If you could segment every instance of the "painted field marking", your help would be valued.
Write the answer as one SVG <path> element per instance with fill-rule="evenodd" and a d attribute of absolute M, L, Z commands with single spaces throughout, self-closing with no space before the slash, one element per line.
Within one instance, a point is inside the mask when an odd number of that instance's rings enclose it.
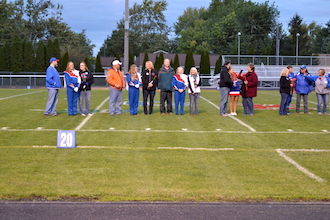
<path fill-rule="evenodd" d="M 242 121 L 238 119 L 237 118 L 230 115 L 227 116 L 234 120 L 238 122 L 240 124 L 244 126 L 250 130 L 252 132 L 256 132 L 256 130 Z M 201 96 L 199 97 L 202 98 L 202 99 L 210 104 L 219 110 L 220 110 L 219 106 L 215 105 L 214 103 L 207 99 Z"/>
<path fill-rule="evenodd" d="M 323 150 L 305 149 L 276 149 L 276 152 L 282 157 L 290 163 L 294 165 L 297 169 L 305 174 L 309 177 L 316 180 L 316 181 L 320 182 L 324 182 L 325 180 L 318 176 L 312 173 L 302 166 L 300 165 L 291 158 L 285 154 L 283 153 L 286 152 L 330 152 L 330 150 Z"/>
<path fill-rule="evenodd" d="M 0 99 L 0 100 L 4 100 L 13 98 L 27 95 L 38 93 L 45 92 L 43 91 L 34 91 L 36 92 L 32 92 L 20 94 L 7 97 L 1 98 Z"/>
<path fill-rule="evenodd" d="M 95 115 L 96 111 L 100 110 L 100 109 L 105 103 L 106 102 L 110 99 L 109 98 L 108 96 L 98 107 L 97 105 L 97 108 L 93 110 L 92 115 L 88 115 L 75 129 L 77 131 L 81 129 L 89 120 L 93 115 L 94 113 Z"/>
<path fill-rule="evenodd" d="M 150 130 L 117 130 L 114 128 L 109 128 L 108 130 L 102 129 L 86 129 L 80 130 L 78 131 L 85 132 L 134 132 L 138 133 L 139 132 L 144 133 L 144 132 L 165 133 L 191 133 L 210 134 L 215 133 L 220 134 L 218 133 L 233 134 L 301 134 L 312 135 L 317 134 L 328 135 L 328 132 L 318 131 L 320 132 L 307 132 L 291 131 L 293 132 L 285 131 L 258 131 L 254 132 L 248 131 L 222 131 L 221 129 L 217 129 L 208 131 L 203 131 L 185 130 L 187 131 L 181 130 L 152 130 L 150 127 Z M 11 129 L 7 127 L 0 128 L 0 132 L 15 132 L 19 131 L 24 132 L 30 131 L 47 132 L 51 132 L 60 130 L 62 129 Z"/>
<path fill-rule="evenodd" d="M 234 150 L 234 148 L 194 148 L 178 147 L 159 147 L 156 149 L 171 150 L 180 150 L 197 151 L 225 151 Z"/>
<path fill-rule="evenodd" d="M 280 93 L 276 94 L 271 94 L 260 92 L 258 90 L 258 94 L 259 93 L 275 96 L 280 97 Z M 316 102 L 308 101 L 308 103 L 314 104 L 318 104 Z M 293 97 L 291 98 L 296 100 L 296 97 Z"/>

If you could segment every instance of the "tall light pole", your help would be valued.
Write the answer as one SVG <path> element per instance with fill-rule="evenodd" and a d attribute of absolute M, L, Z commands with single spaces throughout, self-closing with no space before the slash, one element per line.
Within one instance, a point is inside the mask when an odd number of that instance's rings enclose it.
<path fill-rule="evenodd" d="M 300 34 L 298 32 L 296 35 L 296 65 L 298 65 L 298 61 L 299 51 L 299 38 Z"/>
<path fill-rule="evenodd" d="M 277 25 L 277 29 L 276 42 L 276 65 L 279 65 L 279 61 L 280 49 L 280 40 L 282 36 L 282 35 L 280 31 L 280 27 L 281 29 L 282 25 L 281 23 Z"/>
<path fill-rule="evenodd" d="M 125 73 L 128 72 L 129 68 L 128 66 L 129 60 L 129 0 L 125 0 L 125 24 L 124 28 L 125 28 L 124 47 L 124 71 Z"/>
<path fill-rule="evenodd" d="M 238 64 L 240 64 L 240 40 L 241 32 L 238 32 L 237 36 L 238 34 Z"/>

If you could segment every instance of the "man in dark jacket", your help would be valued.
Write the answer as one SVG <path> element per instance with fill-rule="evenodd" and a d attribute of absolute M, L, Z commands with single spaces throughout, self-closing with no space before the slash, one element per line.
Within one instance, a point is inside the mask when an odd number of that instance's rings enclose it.
<path fill-rule="evenodd" d="M 219 84 L 220 88 L 220 94 L 221 98 L 220 103 L 220 115 L 223 116 L 228 116 L 227 112 L 226 114 L 227 109 L 228 97 L 230 90 L 231 87 L 233 83 L 229 73 L 230 65 L 231 65 L 231 61 L 227 60 L 224 64 L 221 69 L 220 76 L 220 80 Z"/>
<path fill-rule="evenodd" d="M 165 59 L 162 68 L 160 68 L 158 75 L 159 75 L 158 86 L 158 87 L 160 94 L 160 112 L 161 114 L 165 114 L 166 110 L 165 109 L 165 101 L 167 101 L 167 113 L 172 114 L 172 91 L 173 93 L 172 83 L 173 75 L 175 75 L 174 69 L 170 66 L 170 61 L 169 59 Z"/>

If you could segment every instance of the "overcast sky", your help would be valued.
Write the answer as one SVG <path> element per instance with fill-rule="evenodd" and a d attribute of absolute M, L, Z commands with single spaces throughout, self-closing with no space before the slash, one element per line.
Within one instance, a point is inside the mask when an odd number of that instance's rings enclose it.
<path fill-rule="evenodd" d="M 59 3 L 64 6 L 63 13 L 63 20 L 76 32 L 81 32 L 82 29 L 86 29 L 88 38 L 95 44 L 94 55 L 98 52 L 107 36 L 116 28 L 116 22 L 123 18 L 125 7 L 125 0 L 94 0 L 90 1 L 80 0 L 53 0 L 54 3 Z M 292 16 L 296 13 L 303 17 L 304 21 L 308 23 L 315 21 L 320 24 L 324 24 L 330 20 L 330 15 L 329 11 L 330 7 L 330 0 L 278 0 L 274 1 L 270 0 L 270 3 L 275 2 L 280 12 L 280 16 L 278 22 L 283 24 L 286 29 L 288 22 Z M 168 26 L 171 26 L 175 23 L 178 17 L 183 14 L 184 10 L 188 7 L 208 7 L 211 1 L 212 0 L 167 0 L 168 4 L 167 11 L 164 13 L 166 17 Z M 129 0 L 130 7 L 136 2 L 140 3 L 144 0 Z M 251 0 L 254 2 L 266 2 L 263 0 Z"/>

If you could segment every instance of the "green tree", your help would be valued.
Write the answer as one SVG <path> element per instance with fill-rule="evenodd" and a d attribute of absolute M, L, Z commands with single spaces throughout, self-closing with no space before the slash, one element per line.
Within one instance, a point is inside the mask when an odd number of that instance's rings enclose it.
<path fill-rule="evenodd" d="M 26 41 L 23 44 L 23 57 L 22 70 L 25 72 L 32 72 L 34 70 L 35 62 L 35 56 L 33 47 L 32 42 Z"/>
<path fill-rule="evenodd" d="M 60 61 L 60 66 L 59 64 L 60 68 L 60 71 L 62 71 L 66 70 L 67 64 L 70 60 L 69 54 L 67 51 L 63 56 L 63 57 Z"/>
<path fill-rule="evenodd" d="M 203 51 L 201 55 L 200 68 L 200 74 L 207 75 L 211 74 L 210 73 L 210 62 L 209 51 Z"/>
<path fill-rule="evenodd" d="M 46 49 L 44 44 L 41 40 L 40 42 L 39 40 L 36 55 L 36 71 L 41 72 L 45 72 L 47 66 L 45 65 L 47 61 L 46 60 Z"/>
<path fill-rule="evenodd" d="M 11 53 L 12 48 L 11 44 L 7 42 L 4 46 L 1 47 L 0 54 L 0 60 L 1 58 L 0 67 L 0 71 L 10 71 L 12 70 L 11 65 L 11 59 L 12 51 Z"/>
<path fill-rule="evenodd" d="M 56 38 L 53 43 L 53 56 L 57 58 L 57 60 L 60 56 L 61 57 L 60 43 L 58 38 Z"/>
<path fill-rule="evenodd" d="M 54 51 L 53 42 L 50 38 L 47 42 L 46 51 L 46 63 L 51 57 L 55 57 L 54 55 Z"/>
<path fill-rule="evenodd" d="M 130 9 L 130 37 L 129 42 L 130 46 L 129 50 L 135 55 L 139 55 L 143 51 L 154 51 L 167 48 L 169 40 L 168 38 L 168 34 L 170 31 L 169 27 L 166 25 L 166 21 L 164 13 L 167 7 L 167 2 L 164 0 L 155 1 L 157 0 L 142 0 L 144 1 L 140 4 L 135 3 Z M 106 56 L 113 56 L 119 52 L 121 56 L 123 56 L 124 48 L 124 21 L 122 18 L 117 24 L 117 29 L 113 31 L 111 35 L 105 41 L 104 45 L 100 49 L 100 53 L 103 53 L 105 46 Z"/>
<path fill-rule="evenodd" d="M 98 54 L 96 59 L 96 63 L 95 72 L 103 72 L 101 61 L 100 54 Z"/>
<path fill-rule="evenodd" d="M 129 65 L 130 67 L 133 63 L 134 65 L 134 57 L 133 53 L 130 52 L 129 55 Z"/>
<path fill-rule="evenodd" d="M 148 61 L 149 61 L 148 53 L 149 52 L 145 51 L 144 56 L 143 65 L 142 63 L 143 69 L 145 67 L 145 63 Z"/>
<path fill-rule="evenodd" d="M 162 67 L 163 62 L 164 61 L 160 59 L 159 55 L 157 55 L 155 61 L 154 67 L 157 71 L 158 70 Z"/>
<path fill-rule="evenodd" d="M 14 72 L 18 72 L 22 71 L 23 53 L 23 48 L 22 43 L 19 39 L 15 39 L 12 46 L 12 69 Z"/>
<path fill-rule="evenodd" d="M 185 65 L 184 69 L 186 70 L 184 71 L 189 71 L 191 67 L 194 67 L 195 65 L 193 56 L 193 52 L 190 50 L 186 55 Z"/>
<path fill-rule="evenodd" d="M 88 67 L 89 70 L 91 70 L 91 63 L 89 57 L 85 57 L 84 62 L 85 62 L 87 67 Z"/>
<path fill-rule="evenodd" d="M 176 52 L 174 59 L 172 67 L 176 70 L 180 65 L 179 60 L 178 54 Z"/>
<path fill-rule="evenodd" d="M 214 74 L 216 74 L 220 73 L 222 65 L 222 59 L 221 55 L 220 55 L 216 62 Z"/>

